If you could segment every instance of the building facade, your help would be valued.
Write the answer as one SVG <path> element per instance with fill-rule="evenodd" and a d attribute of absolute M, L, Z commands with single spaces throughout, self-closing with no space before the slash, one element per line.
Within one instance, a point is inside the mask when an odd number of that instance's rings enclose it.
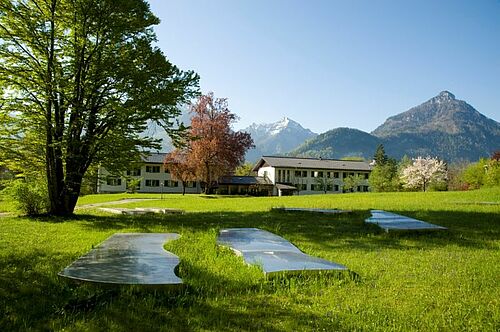
<path fill-rule="evenodd" d="M 368 179 L 372 168 L 369 163 L 362 161 L 349 161 L 328 159 L 306 158 L 263 156 L 254 167 L 253 171 L 257 172 L 258 176 L 264 177 L 274 184 L 274 188 L 273 195 L 304 194 L 336 193 L 351 192 L 364 192 L 369 191 Z M 344 188 L 349 180 L 354 186 L 348 189 Z"/>
<path fill-rule="evenodd" d="M 99 180 L 97 188 L 98 193 L 118 193 L 127 191 L 127 183 L 131 184 L 131 180 L 137 183 L 135 192 L 144 193 L 182 193 L 183 189 L 182 182 L 178 181 L 172 177 L 168 170 L 164 167 L 163 163 L 166 153 L 153 153 L 143 158 L 144 163 L 140 167 L 129 170 L 122 176 L 112 176 L 105 168 L 99 167 Z M 201 187 L 199 182 L 195 181 L 191 181 L 186 184 L 186 193 L 201 193 Z"/>
<path fill-rule="evenodd" d="M 328 159 L 263 156 L 254 167 L 253 171 L 257 173 L 256 177 L 223 176 L 219 181 L 218 193 L 232 195 L 273 195 L 277 196 L 299 194 L 310 194 L 356 192 L 364 192 L 369 191 L 368 178 L 372 168 L 369 163 L 361 161 L 348 161 Z M 144 193 L 183 193 L 182 181 L 175 180 L 163 164 L 166 153 L 155 153 L 145 157 L 139 168 L 129 170 L 121 176 L 113 176 L 103 168 L 99 168 L 98 193 L 115 193 L 126 192 L 132 181 L 136 183 L 135 192 Z M 199 181 L 191 181 L 186 184 L 185 193 L 200 194 L 202 189 Z M 346 189 L 346 178 L 356 179 L 352 188 Z"/>

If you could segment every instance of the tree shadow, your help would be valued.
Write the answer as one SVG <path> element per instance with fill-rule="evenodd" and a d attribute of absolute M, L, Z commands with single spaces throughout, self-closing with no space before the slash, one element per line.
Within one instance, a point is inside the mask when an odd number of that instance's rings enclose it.
<path fill-rule="evenodd" d="M 58 278 L 57 273 L 76 255 L 50 251 L 28 252 L 14 253 L 1 257 L 0 266 L 0 331 L 35 329 L 44 330 L 62 327 L 70 329 L 76 324 L 90 323 L 89 329 L 103 330 L 110 329 L 128 330 L 132 327 L 145 330 L 193 330 L 206 329 L 226 331 L 233 330 L 287 330 L 279 322 L 286 321 L 296 329 L 349 329 L 342 322 L 326 315 L 318 314 L 299 303 L 291 306 L 280 302 L 278 294 L 289 291 L 290 287 L 306 288 L 312 285 L 319 288 L 339 283 L 364 283 L 361 275 L 323 277 L 309 276 L 289 276 L 242 282 L 227 273 L 215 274 L 206 269 L 203 264 L 194 264 L 180 257 L 186 286 L 178 291 L 123 286 L 110 289 L 92 285 L 68 283 Z M 500 217 L 497 213 L 434 211 L 398 211 L 398 213 L 447 227 L 449 231 L 408 233 L 386 233 L 374 225 L 363 222 L 370 214 L 366 211 L 355 211 L 350 215 L 316 215 L 309 213 L 294 214 L 275 212 L 229 212 L 189 213 L 184 215 L 108 216 L 86 214 L 68 218 L 39 217 L 35 222 L 59 223 L 78 223 L 79 227 L 94 231 L 131 231 L 152 232 L 165 231 L 178 233 L 216 231 L 222 228 L 235 227 L 255 227 L 267 230 L 284 237 L 307 253 L 360 250 L 365 252 L 387 249 L 414 249 L 425 250 L 454 245 L 465 248 L 499 250 L 493 243 L 500 238 Z M 248 269 L 240 260 L 233 268 Z"/>
<path fill-rule="evenodd" d="M 386 232 L 375 225 L 363 221 L 370 216 L 369 211 L 361 210 L 347 214 L 331 215 L 309 213 L 284 213 L 279 211 L 259 212 L 205 212 L 187 213 L 183 215 L 149 215 L 129 216 L 113 215 L 109 216 L 86 214 L 76 215 L 71 218 L 37 218 L 41 222 L 68 222 L 79 221 L 84 229 L 105 231 L 133 229 L 143 232 L 158 232 L 158 229 L 165 228 L 169 232 L 200 231 L 211 229 L 242 227 L 257 227 L 282 236 L 293 243 L 296 241 L 320 247 L 335 249 L 356 249 L 360 250 L 421 248 L 429 249 L 452 244 L 462 247 L 493 249 L 497 247 L 491 242 L 500 238 L 500 215 L 492 212 L 422 211 L 397 211 L 397 213 L 449 228 L 448 230 L 428 231 L 412 231 Z"/>

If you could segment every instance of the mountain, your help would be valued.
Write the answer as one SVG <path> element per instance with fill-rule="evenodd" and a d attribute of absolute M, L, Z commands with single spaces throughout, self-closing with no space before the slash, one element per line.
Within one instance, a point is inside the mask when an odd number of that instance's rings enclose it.
<path fill-rule="evenodd" d="M 296 149 L 289 153 L 289 155 L 305 157 L 324 158 L 329 158 L 338 159 L 346 157 L 360 157 L 368 159 L 373 155 L 376 148 L 382 141 L 378 138 L 370 134 L 357 129 L 347 128 L 336 128 L 319 135 L 301 145 Z"/>
<path fill-rule="evenodd" d="M 464 101 L 456 99 L 454 95 L 447 91 L 443 91 L 437 96 L 405 112 L 389 118 L 370 134 L 358 130 L 342 128 L 331 130 L 305 143 L 289 154 L 296 155 L 315 155 L 325 153 L 322 157 L 328 157 L 339 158 L 347 156 L 361 156 L 367 159 L 372 157 L 377 144 L 382 143 L 388 155 L 397 158 L 407 155 L 413 157 L 420 155 L 425 155 L 437 156 L 448 161 L 471 160 L 477 160 L 482 157 L 486 157 L 496 150 L 500 149 L 500 123 L 488 118 L 480 113 Z"/>
<path fill-rule="evenodd" d="M 389 118 L 380 126 L 371 133 L 379 137 L 388 137 L 403 133 L 410 134 L 425 134 L 435 132 L 445 133 L 451 135 L 463 133 L 480 136 L 487 133 L 500 135 L 499 123 L 481 114 L 465 101 L 457 100 L 453 94 L 447 91 L 443 91 L 438 96 L 434 97 L 420 105 L 412 108 L 405 112 Z"/>
<path fill-rule="evenodd" d="M 246 161 L 253 162 L 263 155 L 276 155 L 283 154 L 295 148 L 307 140 L 316 136 L 311 130 L 303 128 L 300 124 L 286 117 L 283 118 L 283 119 L 277 122 L 268 124 L 253 124 L 242 130 L 249 133 L 254 140 L 255 148 L 249 150 L 246 155 Z"/>
<path fill-rule="evenodd" d="M 383 139 L 386 143 L 386 151 L 390 152 L 399 157 L 404 154 L 413 155 L 436 155 L 446 160 L 455 161 L 464 159 L 469 160 L 477 160 L 482 157 L 486 157 L 500 148 L 500 123 L 488 118 L 480 113 L 465 101 L 456 99 L 454 95 L 447 91 L 443 91 L 437 96 L 405 112 L 389 118 L 380 126 L 371 133 L 376 136 Z"/>

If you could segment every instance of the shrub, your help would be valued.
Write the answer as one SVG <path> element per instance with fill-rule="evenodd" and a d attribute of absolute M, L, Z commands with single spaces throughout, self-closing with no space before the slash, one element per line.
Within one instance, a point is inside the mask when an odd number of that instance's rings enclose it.
<path fill-rule="evenodd" d="M 17 207 L 25 214 L 31 216 L 38 215 L 46 212 L 49 205 L 48 193 L 45 182 L 38 180 L 32 180 L 30 181 L 24 179 L 13 181 L 8 191 L 17 203 Z"/>

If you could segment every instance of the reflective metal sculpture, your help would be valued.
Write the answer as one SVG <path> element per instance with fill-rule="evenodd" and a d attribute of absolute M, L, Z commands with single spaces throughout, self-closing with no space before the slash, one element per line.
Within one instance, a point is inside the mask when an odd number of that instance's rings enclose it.
<path fill-rule="evenodd" d="M 59 276 L 65 277 L 81 281 L 108 284 L 153 285 L 177 285 L 182 284 L 182 280 L 175 275 L 174 270 L 179 263 L 179 257 L 163 249 L 163 243 L 180 238 L 178 234 L 172 233 L 117 233 L 112 236 L 60 272 Z"/>
<path fill-rule="evenodd" d="M 419 220 L 381 210 L 371 210 L 372 217 L 365 220 L 365 222 L 375 224 L 387 232 L 391 230 L 405 231 L 410 230 L 446 230 L 447 228 Z"/>
<path fill-rule="evenodd" d="M 226 246 L 232 249 L 236 254 L 241 255 L 248 264 L 259 265 L 266 274 L 287 271 L 327 270 L 348 270 L 345 266 L 319 258 L 310 256 L 302 252 L 295 246 L 291 243 L 283 238 L 267 231 L 256 228 L 233 228 L 221 230 L 217 241 L 219 245 Z"/>

